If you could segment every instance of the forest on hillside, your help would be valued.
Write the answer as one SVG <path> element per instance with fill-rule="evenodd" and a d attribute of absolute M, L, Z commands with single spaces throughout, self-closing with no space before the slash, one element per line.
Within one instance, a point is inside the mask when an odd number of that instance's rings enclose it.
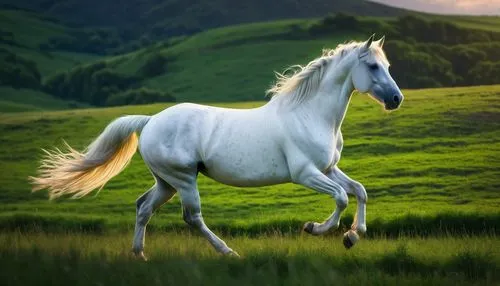
<path fill-rule="evenodd" d="M 383 47 L 391 63 L 391 73 L 400 86 L 404 88 L 444 87 L 496 84 L 500 83 L 500 33 L 491 31 L 482 31 L 463 28 L 449 22 L 436 20 L 431 21 L 415 16 L 409 16 L 399 17 L 388 25 L 380 21 L 374 20 L 363 21 L 356 17 L 342 14 L 328 16 L 318 23 L 310 28 L 308 32 L 313 35 L 327 35 L 339 30 L 352 30 L 367 34 L 374 33 L 383 33 L 389 39 Z"/>
<path fill-rule="evenodd" d="M 364 0 L 310 0 L 306 1 L 286 0 L 269 1 L 265 0 L 240 1 L 226 0 L 214 0 L 210 1 L 200 0 L 130 0 L 117 2 L 109 0 L 0 0 L 0 8 L 17 9 L 23 9 L 45 15 L 48 20 L 69 24 L 74 27 L 93 29 L 99 28 L 98 35 L 91 31 L 87 31 L 75 36 L 75 39 L 81 42 L 82 37 L 86 39 L 105 36 L 125 44 L 135 40 L 144 41 L 152 41 L 169 37 L 196 33 L 214 28 L 239 24 L 290 19 L 321 17 L 328 13 L 342 12 L 362 16 L 395 17 L 409 12 L 409 11 Z"/>

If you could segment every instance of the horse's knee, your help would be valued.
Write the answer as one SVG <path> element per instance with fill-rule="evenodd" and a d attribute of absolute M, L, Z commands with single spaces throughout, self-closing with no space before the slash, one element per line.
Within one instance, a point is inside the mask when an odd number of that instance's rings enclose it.
<path fill-rule="evenodd" d="M 337 207 L 342 210 L 346 208 L 348 204 L 348 197 L 346 193 L 344 192 L 340 192 L 335 198 Z"/>

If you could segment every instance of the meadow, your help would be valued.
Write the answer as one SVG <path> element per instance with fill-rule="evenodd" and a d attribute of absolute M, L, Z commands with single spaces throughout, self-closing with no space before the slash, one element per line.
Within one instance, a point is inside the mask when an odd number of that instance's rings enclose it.
<path fill-rule="evenodd" d="M 364 184 L 368 192 L 368 232 L 396 236 L 402 231 L 427 235 L 444 231 L 462 233 L 496 233 L 499 227 L 500 181 L 499 103 L 500 86 L 477 87 L 406 91 L 406 100 L 399 111 L 388 113 L 366 95 L 355 94 L 343 126 L 345 145 L 339 167 L 351 176 Z M 31 193 L 27 177 L 34 174 L 41 155 L 40 148 L 63 147 L 63 140 L 81 150 L 113 119 L 124 114 L 154 114 L 169 105 L 163 104 L 111 108 L 1 114 L 0 167 L 0 199 L 3 203 L 0 212 L 0 227 L 7 229 L 40 227 L 45 228 L 102 232 L 113 229 L 130 230 L 134 223 L 135 199 L 154 183 L 138 153 L 128 168 L 111 182 L 96 196 L 92 195 L 80 200 L 66 200 L 47 201 L 45 192 Z M 237 233 L 260 233 L 270 230 L 296 233 L 305 221 L 325 219 L 335 206 L 331 199 L 297 185 L 290 184 L 258 188 L 235 188 L 219 184 L 202 176 L 199 181 L 204 215 L 209 226 L 224 232 Z M 154 217 L 151 224 L 151 230 L 184 229 L 178 198 L 162 207 Z M 352 198 L 342 224 L 347 227 L 352 219 L 356 202 Z M 218 104 L 216 105 L 243 108 L 259 107 L 263 102 Z"/>
<path fill-rule="evenodd" d="M 332 212 L 334 204 L 331 198 L 292 184 L 255 188 L 233 188 L 201 176 L 199 183 L 205 222 L 243 256 L 239 260 L 221 257 L 196 232 L 189 229 L 182 220 L 177 196 L 154 215 L 148 229 L 146 244 L 147 263 L 136 260 L 130 252 L 135 213 L 135 199 L 154 183 L 138 153 L 128 168 L 113 180 L 98 194 L 75 200 L 64 198 L 48 202 L 46 192 L 31 193 L 27 177 L 35 174 L 42 148 L 62 147 L 64 141 L 81 150 L 114 118 L 127 114 L 153 114 L 170 105 L 165 104 L 57 111 L 38 111 L 0 114 L 0 230 L 0 263 L 3 273 L 10 273 L 1 280 L 6 285 L 115 285 L 174 284 L 197 285 L 330 285 L 334 284 L 389 285 L 498 285 L 500 215 L 499 211 L 500 143 L 500 85 L 460 88 L 405 90 L 405 101 L 399 111 L 386 112 L 367 95 L 354 94 L 343 127 L 345 145 L 340 166 L 345 172 L 365 185 L 369 197 L 367 210 L 368 234 L 349 252 L 342 247 L 340 235 L 351 224 L 356 202 L 352 197 L 339 229 L 321 237 L 312 237 L 300 232 L 304 221 L 321 221 Z M 238 108 L 253 108 L 266 102 L 220 103 L 214 105 Z"/>

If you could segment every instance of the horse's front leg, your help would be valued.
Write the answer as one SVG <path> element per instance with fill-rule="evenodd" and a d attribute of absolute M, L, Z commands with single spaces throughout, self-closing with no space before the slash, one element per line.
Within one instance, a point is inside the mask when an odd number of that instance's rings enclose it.
<path fill-rule="evenodd" d="M 329 218 L 322 223 L 312 222 L 307 222 L 304 226 L 304 231 L 316 235 L 322 234 L 324 233 L 333 227 L 337 228 L 339 225 L 341 215 L 347 206 L 348 202 L 348 197 L 343 187 L 318 170 L 311 170 L 301 174 L 301 175 L 296 182 L 319 192 L 330 195 L 336 200 L 336 208 Z"/>
<path fill-rule="evenodd" d="M 363 234 L 366 232 L 366 210 L 367 194 L 364 186 L 360 183 L 350 178 L 337 167 L 335 167 L 326 175 L 331 179 L 339 183 L 347 193 L 356 196 L 357 200 L 357 211 L 353 223 L 351 227 L 353 231 Z"/>

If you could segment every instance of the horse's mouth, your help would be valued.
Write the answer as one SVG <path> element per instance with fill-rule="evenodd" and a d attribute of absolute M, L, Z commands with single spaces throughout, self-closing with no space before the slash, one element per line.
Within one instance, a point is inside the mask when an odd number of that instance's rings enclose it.
<path fill-rule="evenodd" d="M 391 100 L 387 101 L 387 99 L 384 103 L 385 110 L 389 111 L 394 110 L 399 108 L 401 104 L 401 101 L 395 101 Z"/>
<path fill-rule="evenodd" d="M 386 103 L 384 104 L 385 110 L 390 111 L 394 110 L 399 108 L 400 104 L 388 104 Z"/>

